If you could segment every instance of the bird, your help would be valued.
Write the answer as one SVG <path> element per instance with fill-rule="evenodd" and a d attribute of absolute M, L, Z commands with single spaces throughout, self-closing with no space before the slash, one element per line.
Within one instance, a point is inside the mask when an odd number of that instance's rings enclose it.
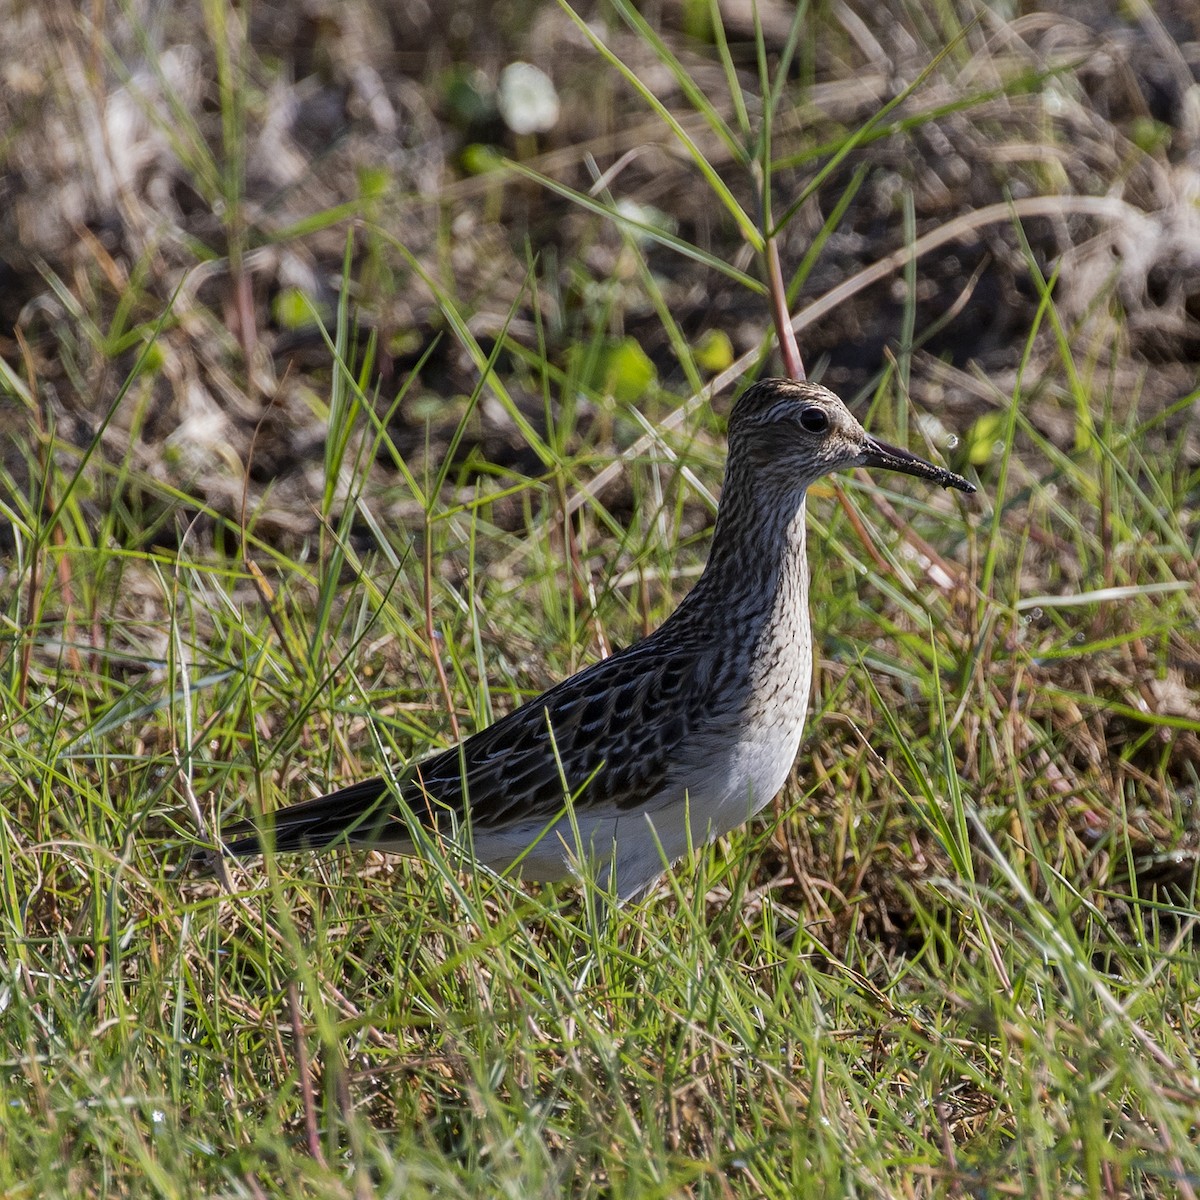
<path fill-rule="evenodd" d="M 378 777 L 223 829 L 224 850 L 234 857 L 359 845 L 411 855 L 420 853 L 421 830 L 497 874 L 514 867 L 526 881 L 556 881 L 579 876 L 586 861 L 623 902 L 646 891 L 673 862 L 748 821 L 778 794 L 795 764 L 809 703 L 813 657 L 806 536 L 806 489 L 826 474 L 858 466 L 899 472 L 969 494 L 976 490 L 965 478 L 869 435 L 841 400 L 821 384 L 766 378 L 744 390 L 730 413 L 725 477 L 707 563 L 697 582 L 666 620 L 647 637 L 565 679 L 459 743 L 409 766 L 393 780 Z"/>

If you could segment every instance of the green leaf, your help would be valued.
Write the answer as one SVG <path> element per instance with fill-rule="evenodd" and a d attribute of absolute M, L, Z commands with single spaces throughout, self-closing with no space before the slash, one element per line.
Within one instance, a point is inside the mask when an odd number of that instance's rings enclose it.
<path fill-rule="evenodd" d="M 1004 438 L 1004 415 L 996 412 L 989 412 L 980 417 L 971 427 L 965 438 L 966 459 L 972 466 L 981 467 L 989 463 L 995 455 L 998 446 L 1002 446 Z"/>
<path fill-rule="evenodd" d="M 281 290 L 274 298 L 272 305 L 272 317 L 275 323 L 282 328 L 292 330 L 311 326 L 314 322 L 314 309 L 307 296 L 299 288 L 289 287 Z"/>
<path fill-rule="evenodd" d="M 610 340 L 597 349 L 587 350 L 577 346 L 570 352 L 571 370 L 583 387 L 612 397 L 622 404 L 631 404 L 642 398 L 657 382 L 657 369 L 635 338 L 627 337 L 619 340 Z"/>
<path fill-rule="evenodd" d="M 468 174 L 475 175 L 487 174 L 500 168 L 505 164 L 502 156 L 494 147 L 480 143 L 473 143 L 468 145 L 463 149 L 460 159 L 462 167 Z"/>
<path fill-rule="evenodd" d="M 637 341 L 631 337 L 627 337 L 608 348 L 605 354 L 603 367 L 604 391 L 622 403 L 632 403 L 642 397 L 657 381 L 657 372 L 655 366 Z"/>
<path fill-rule="evenodd" d="M 391 173 L 386 167 L 372 166 L 362 166 L 357 171 L 357 178 L 359 194 L 362 199 L 377 199 L 387 194 L 393 186 L 393 179 Z"/>
<path fill-rule="evenodd" d="M 734 360 L 734 349 L 730 338 L 723 330 L 711 329 L 703 334 L 695 345 L 693 353 L 696 362 L 702 370 L 711 374 L 725 370 L 731 366 Z"/>

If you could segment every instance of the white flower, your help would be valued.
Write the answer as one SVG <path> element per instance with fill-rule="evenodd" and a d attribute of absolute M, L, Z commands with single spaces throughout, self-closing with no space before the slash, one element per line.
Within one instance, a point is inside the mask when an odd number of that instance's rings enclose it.
<path fill-rule="evenodd" d="M 510 130 L 519 135 L 548 131 L 557 123 L 560 111 L 559 101 L 552 81 L 547 74 L 532 64 L 518 61 L 506 67 L 500 77 L 497 101 L 501 115 Z"/>

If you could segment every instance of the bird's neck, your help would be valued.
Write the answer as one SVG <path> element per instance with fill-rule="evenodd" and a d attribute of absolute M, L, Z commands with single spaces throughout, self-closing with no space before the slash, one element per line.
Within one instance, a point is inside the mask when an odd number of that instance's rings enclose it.
<path fill-rule="evenodd" d="M 699 581 L 680 607 L 702 613 L 735 636 L 745 636 L 752 627 L 772 626 L 796 629 L 802 624 L 807 629 L 808 569 L 806 555 L 805 495 L 803 489 L 786 498 L 744 486 L 731 466 L 720 508 L 708 562 Z"/>

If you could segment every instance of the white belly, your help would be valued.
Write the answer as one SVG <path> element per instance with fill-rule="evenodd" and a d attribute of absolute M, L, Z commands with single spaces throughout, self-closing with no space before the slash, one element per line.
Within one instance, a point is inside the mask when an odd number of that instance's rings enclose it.
<path fill-rule="evenodd" d="M 622 900 L 637 894 L 656 879 L 668 865 L 743 824 L 775 798 L 793 767 L 802 732 L 803 713 L 782 736 L 774 729 L 769 737 L 743 738 L 731 749 L 721 749 L 715 735 L 712 756 L 701 753 L 687 777 L 678 779 L 645 806 L 622 813 L 588 812 L 585 795 L 571 820 L 563 818 L 543 834 L 531 851 L 528 846 L 543 830 L 519 824 L 475 835 L 475 857 L 502 872 L 524 851 L 519 872 L 528 880 L 559 880 L 578 874 L 580 857 L 597 867 L 601 883 L 607 885 L 610 865 L 615 863 L 617 889 Z"/>

